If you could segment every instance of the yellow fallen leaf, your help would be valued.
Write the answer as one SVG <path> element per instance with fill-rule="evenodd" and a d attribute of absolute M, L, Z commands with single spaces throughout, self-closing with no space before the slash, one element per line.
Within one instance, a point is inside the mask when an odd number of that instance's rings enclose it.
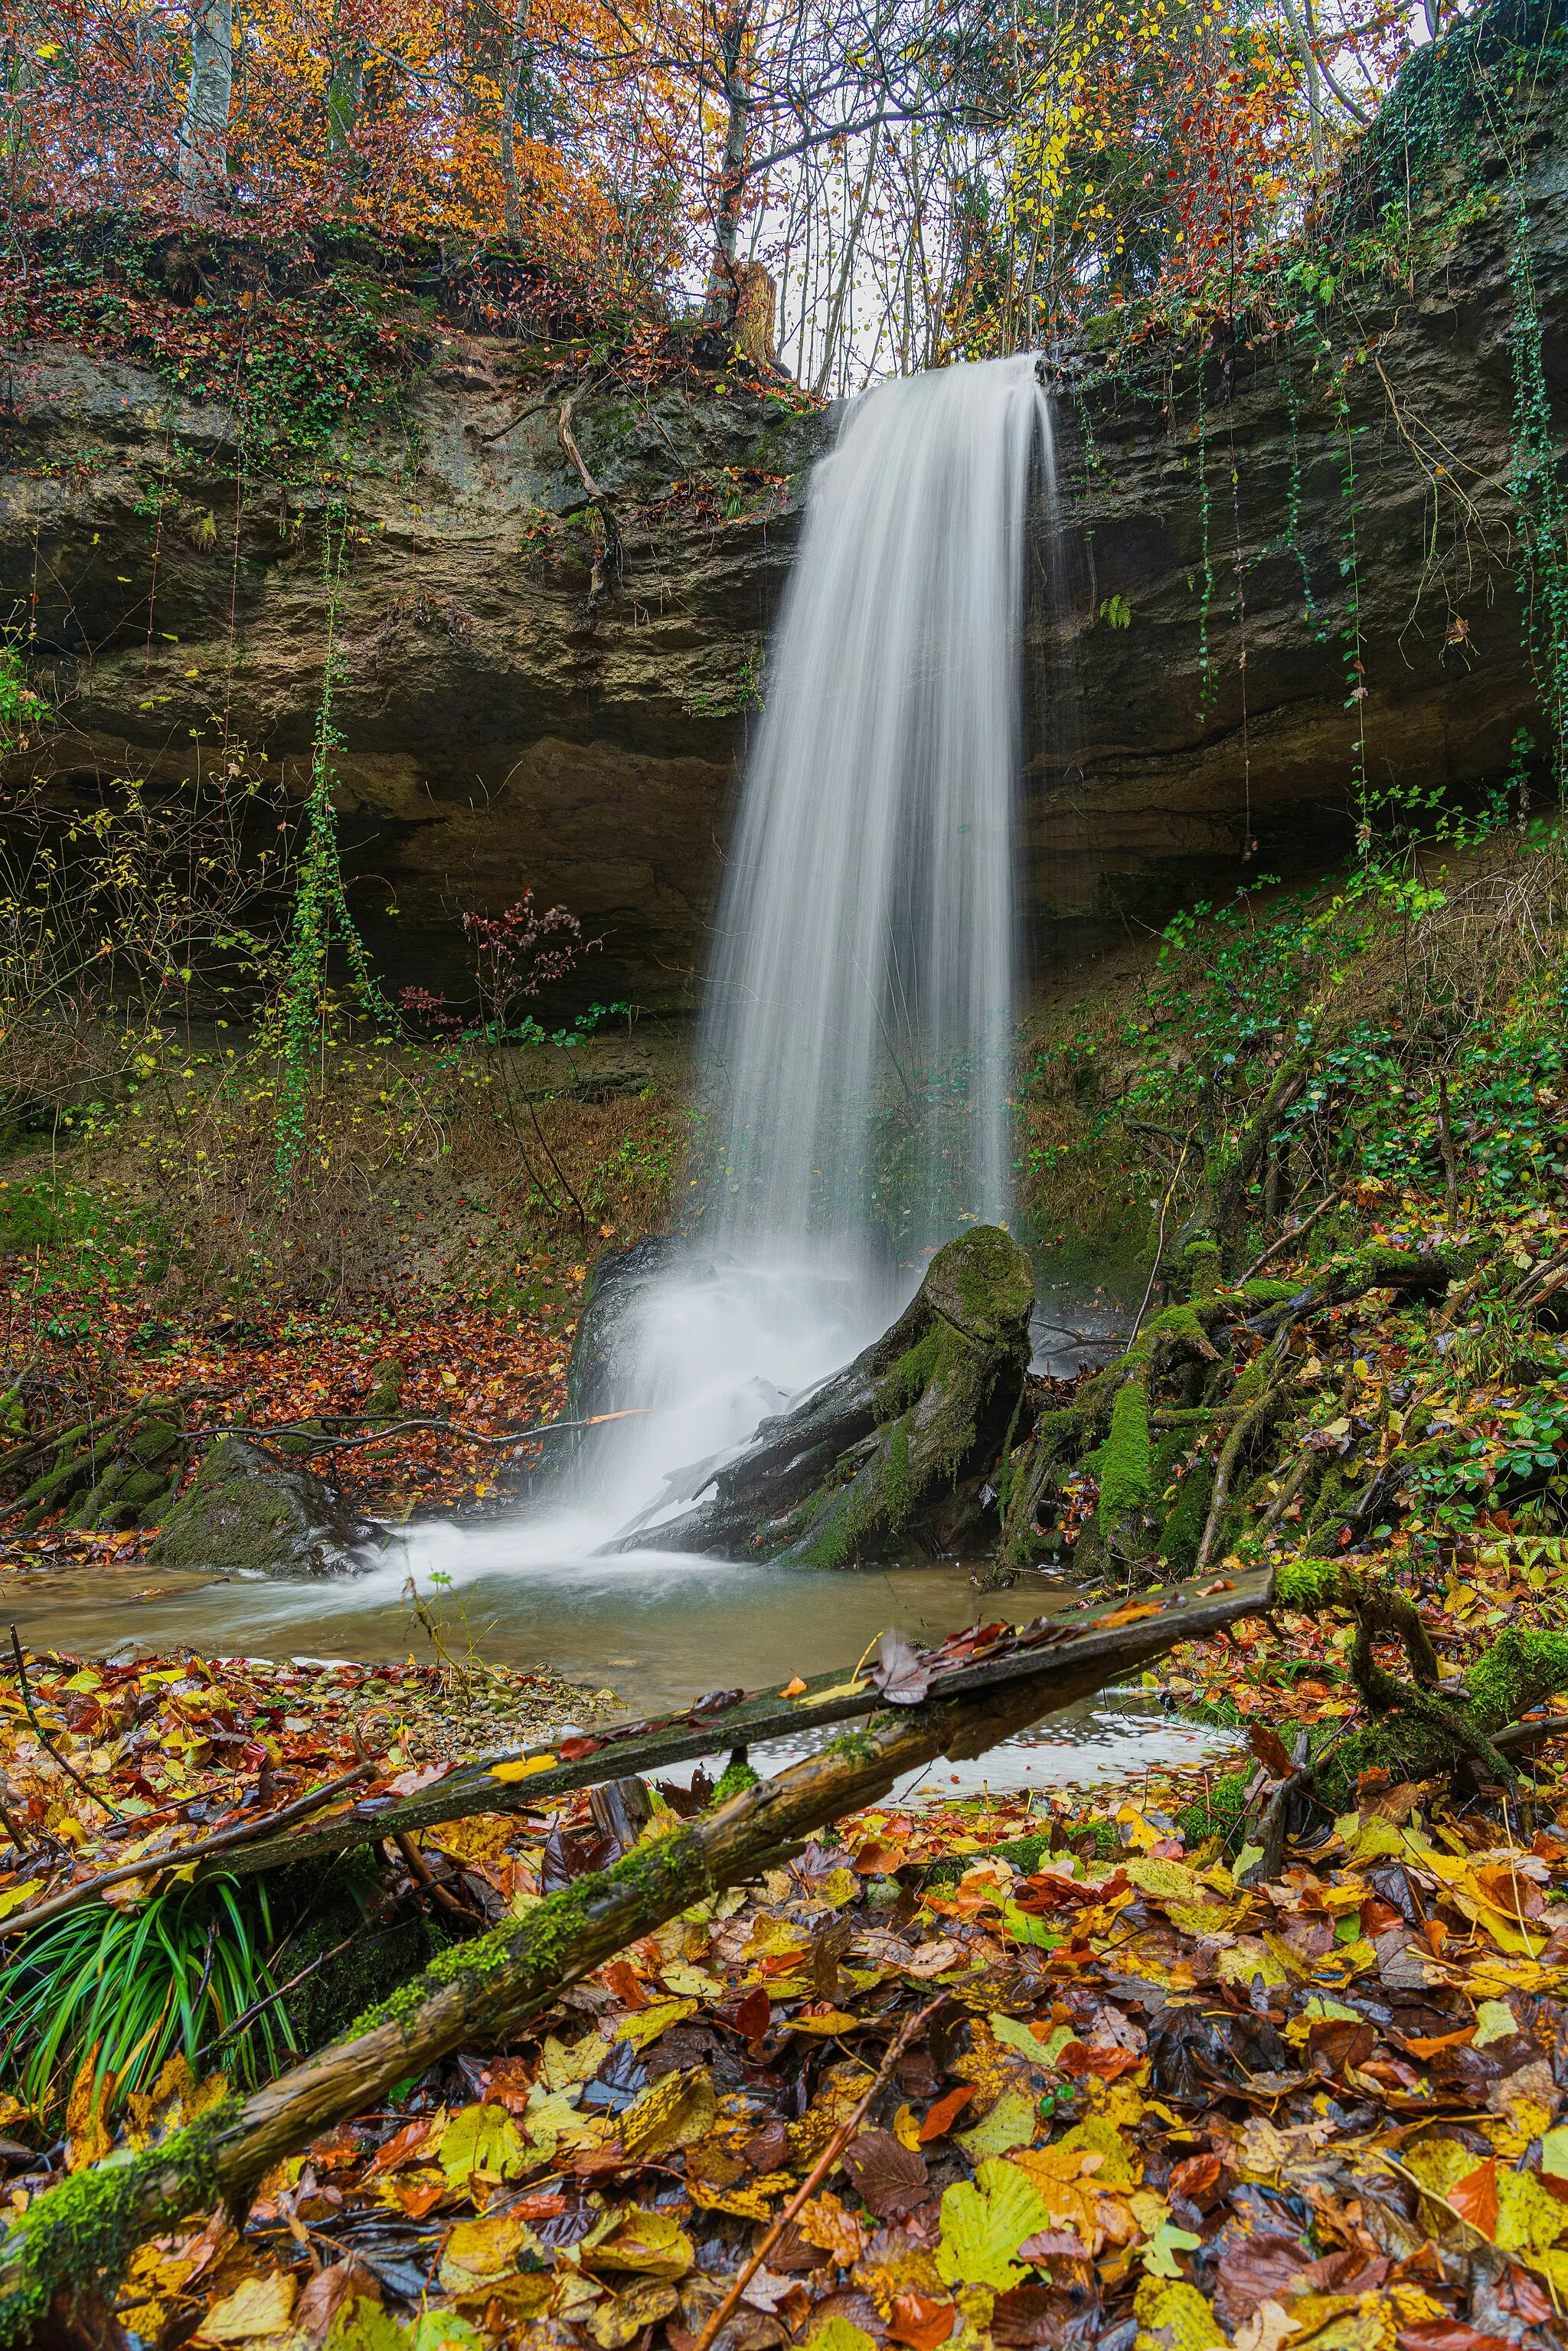
<path fill-rule="evenodd" d="M 998 2041 L 1018 2052 L 1031 2063 L 1043 2068 L 1050 2068 L 1053 2063 L 1045 2044 L 1040 2042 L 1030 2027 L 1000 2011 L 990 2011 L 988 2020 L 992 2032 Z"/>
<path fill-rule="evenodd" d="M 672 2279 L 682 2277 L 695 2265 L 695 2250 L 690 2240 L 672 2215 L 662 2211 L 631 2208 L 622 2212 L 615 2232 L 598 2245 L 582 2249 L 581 2266 L 594 2270 L 628 2271 L 641 2275 Z"/>
<path fill-rule="evenodd" d="M 1568 2229 L 1568 2205 L 1564 2205 L 1531 2174 L 1500 2168 L 1497 2181 L 1498 2216 L 1494 2241 L 1502 2251 L 1538 2254 L 1553 2246 Z"/>
<path fill-rule="evenodd" d="M 1123 1865 L 1127 1879 L 1143 1892 L 1163 1902 L 1173 1899 L 1188 1903 L 1201 1900 L 1202 1887 L 1197 1873 L 1186 1865 L 1171 1859 L 1141 1855 L 1127 1860 Z"/>
<path fill-rule="evenodd" d="M 559 1759 L 553 1752 L 542 1755 L 489 1766 L 489 1775 L 503 1783 L 512 1784 L 555 1767 Z"/>
<path fill-rule="evenodd" d="M 719 2188 L 688 2176 L 687 2191 L 693 2203 L 703 2209 L 717 2210 L 757 2220 L 768 2221 L 772 2216 L 769 2196 L 776 2198 L 797 2184 L 792 2173 L 779 2173 L 750 2184 Z"/>
<path fill-rule="evenodd" d="M 713 2127 L 718 2107 L 711 2073 L 701 2065 L 685 2072 L 673 2072 L 653 2082 L 622 2112 L 618 2131 L 625 2155 L 635 2159 L 652 2159 L 696 2142 Z"/>
<path fill-rule="evenodd" d="M 985 2285 L 999 2292 L 1010 2289 L 1023 2275 L 1014 2258 L 1026 2239 L 1050 2226 L 1050 2211 L 1034 2183 L 1015 2163 L 992 2158 L 978 2165 L 975 2185 L 960 2181 L 946 2188 L 941 2199 L 941 2239 L 936 2260 L 940 2277 L 948 2285 Z"/>
<path fill-rule="evenodd" d="M 1035 2133 L 1037 2116 L 1034 2097 L 1016 2090 L 1008 2090 L 998 2096 L 985 2116 L 967 2131 L 954 2135 L 972 2164 L 978 2165 L 989 2158 L 1003 2157 L 1017 2149 L 1028 2149 Z"/>
<path fill-rule="evenodd" d="M 672 2026 L 686 2020 L 696 2012 L 699 2002 L 690 1998 L 653 2002 L 643 2010 L 632 2011 L 616 2022 L 615 2039 L 628 2043 L 637 2053 L 648 2046 Z"/>
<path fill-rule="evenodd" d="M 1134 2351 L 1216 2351 L 1227 2339 L 1209 2302 L 1193 2284 L 1148 2275 L 1139 2286 L 1133 2307 L 1137 2328 Z"/>
<path fill-rule="evenodd" d="M 1054 2147 L 1037 2149 L 1022 2145 L 1009 2158 L 1032 2182 L 1050 2213 L 1052 2228 L 1070 2231 L 1079 2237 L 1092 2254 L 1100 2251 L 1103 2232 L 1100 2222 L 1098 2184 L 1094 2176 L 1103 2160 L 1098 2152 L 1081 2147 L 1066 2150 Z"/>
<path fill-rule="evenodd" d="M 517 2215 L 506 2214 L 455 2223 L 443 2242 L 438 2267 L 439 2283 L 444 2292 L 454 2294 L 476 2293 L 516 2271 L 519 2254 L 526 2252 L 542 2255 L 544 2248 L 527 2223 Z"/>
<path fill-rule="evenodd" d="M 1103 2115 L 1092 2116 L 1070 2128 L 1057 2143 L 1052 2152 L 1062 2156 L 1082 2149 L 1098 2154 L 1101 2160 L 1094 2178 L 1097 2189 L 1134 2189 L 1143 2177 L 1141 2159 L 1130 2150 L 1117 2124 L 1124 2118 L 1110 2111 Z M 1113 2087 L 1113 2097 L 1131 2086 L 1120 2083 Z M 1129 2126 L 1142 2117 L 1134 2113 L 1125 2117 Z"/>
<path fill-rule="evenodd" d="M 515 2177 L 528 2158 L 524 2139 L 511 2116 L 500 2105 L 483 2105 L 463 2108 L 452 2116 L 444 2131 L 437 2152 L 439 2164 L 453 2187 L 463 2188 L 476 2170 L 504 2179 Z"/>
<path fill-rule="evenodd" d="M 649 2327 L 672 2315 L 678 2306 L 678 2290 L 672 2282 L 648 2276 L 634 2279 L 623 2294 L 608 2295 L 599 2303 L 588 2323 L 590 2332 L 602 2351 L 622 2351 Z"/>
<path fill-rule="evenodd" d="M 264 2276 L 248 2278 L 209 2311 L 193 2339 L 197 2345 L 226 2345 L 260 2337 L 281 2336 L 288 2332 L 297 2293 L 296 2280 L 286 2272 L 275 2271 Z"/>
<path fill-rule="evenodd" d="M 800 2233 L 810 2244 L 828 2253 L 840 2267 L 849 2267 L 858 2261 L 866 2245 L 866 2231 L 836 2195 L 824 2191 L 803 2205 L 796 2221 Z"/>

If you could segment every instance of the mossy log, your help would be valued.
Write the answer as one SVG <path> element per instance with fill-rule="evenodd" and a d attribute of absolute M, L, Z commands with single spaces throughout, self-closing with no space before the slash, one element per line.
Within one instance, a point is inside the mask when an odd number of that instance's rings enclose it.
<path fill-rule="evenodd" d="M 1090 1695 L 1115 1673 L 1139 1668 L 1178 1644 L 1270 1605 L 1273 1578 L 1266 1573 L 1238 1579 L 1224 1594 L 1176 1587 L 1155 1614 L 1125 1627 L 1062 1631 L 1051 1647 L 1006 1656 L 956 1696 L 951 1682 L 918 1706 L 890 1708 L 779 1775 L 740 1791 L 706 1817 L 638 1847 L 607 1872 L 591 1874 L 476 1940 L 449 1949 L 347 2035 L 243 2100 L 235 2096 L 154 2149 L 116 2156 L 43 2193 L 0 2239 L 0 2344 L 29 2342 L 57 2294 L 68 2288 L 111 2291 L 137 2243 L 221 2199 L 242 2199 L 270 2166 L 458 2048 L 493 2045 L 522 2032 L 568 1986 L 681 1911 L 798 1850 L 806 1837 L 845 1813 L 883 1798 L 899 1775 L 937 1757 L 976 1757 L 1048 1711 Z"/>
<path fill-rule="evenodd" d="M 730 1786 L 745 1780 L 748 1745 L 829 1729 L 872 1715 L 882 1703 L 875 1681 L 840 1667 L 815 1677 L 794 1692 L 717 1693 L 674 1715 L 612 1727 L 577 1746 L 570 1761 L 549 1747 L 507 1750 L 455 1762 L 441 1777 L 411 1796 L 360 1796 L 341 1782 L 331 1808 L 307 1796 L 197 1864 L 197 1876 L 284 1869 L 475 1814 L 537 1810 L 572 1792 L 731 1749 Z M 1144 1666 L 1145 1636 L 1156 1656 L 1171 1645 L 1165 1619 L 1103 1629 L 1094 1614 L 1067 1619 L 1045 1614 L 1006 1632 L 977 1658 L 935 1667 L 933 1686 L 946 1701 L 957 1702 L 1022 1678 L 1039 1683 L 1040 1711 L 1071 1702 L 1058 1694 L 1059 1676 L 1087 1690 L 1116 1681 Z M 1194 1637 L 1266 1605 L 1272 1576 L 1255 1570 L 1211 1598 L 1175 1585 L 1168 1606 L 1184 1614 L 1182 1637 Z M 123 1870 L 80 1881 L 6 1921 L 0 1936 L 10 1936 L 100 1898 L 104 1889 L 135 1873 Z M 143 1874 L 182 1863 L 186 1848 L 172 1848 L 148 1861 Z"/>
<path fill-rule="evenodd" d="M 992 1468 L 1007 1447 L 1024 1393 L 1034 1291 L 1029 1259 L 999 1227 L 976 1227 L 937 1252 L 910 1307 L 871 1347 L 789 1412 L 763 1422 L 749 1443 L 696 1484 L 706 1464 L 676 1474 L 675 1490 L 700 1496 L 692 1509 L 653 1526 L 641 1520 L 617 1539 L 614 1549 L 653 1548 L 757 1556 L 789 1564 L 835 1569 L 885 1556 L 914 1537 L 928 1516 L 949 1505 L 960 1483 Z"/>
<path fill-rule="evenodd" d="M 1469 1767 L 1507 1785 L 1518 1775 L 1498 1738 L 1568 1684 L 1568 1635 L 1509 1626 L 1458 1684 L 1442 1684 L 1435 1651 L 1415 1601 L 1357 1564 L 1310 1559 L 1281 1566 L 1276 1590 L 1280 1607 L 1314 1615 L 1328 1606 L 1342 1606 L 1355 1615 L 1357 1630 L 1351 1662 L 1352 1677 L 1370 1719 L 1365 1727 L 1323 1748 L 1313 1768 L 1314 1783 L 1323 1800 L 1337 1803 L 1352 1795 L 1361 1773 L 1376 1768 L 1399 1780 L 1422 1781 Z M 1373 1643 L 1380 1633 L 1398 1638 L 1412 1678 L 1401 1679 L 1378 1663 Z"/>

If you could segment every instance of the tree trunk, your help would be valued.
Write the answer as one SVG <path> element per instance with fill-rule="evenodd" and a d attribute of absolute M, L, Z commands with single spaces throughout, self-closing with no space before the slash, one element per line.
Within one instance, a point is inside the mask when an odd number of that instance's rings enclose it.
<path fill-rule="evenodd" d="M 745 184 L 745 167 L 752 103 L 741 71 L 746 26 L 744 0 L 738 0 L 727 9 L 719 33 L 723 73 L 722 92 L 727 109 L 726 137 L 721 159 L 715 221 L 715 247 L 705 313 L 707 325 L 724 328 L 733 319 L 740 291 L 737 262 L 737 242 Z"/>
<path fill-rule="evenodd" d="M 191 63 L 185 114 L 179 152 L 183 208 L 188 215 L 201 217 L 227 175 L 227 141 L 233 77 L 233 0 L 191 0 Z"/>
<path fill-rule="evenodd" d="M 525 77 L 531 68 L 528 37 L 528 0 L 517 0 L 507 64 L 500 136 L 500 164 L 503 185 L 506 239 L 515 247 L 522 238 L 522 217 L 515 148 L 519 119 L 519 105 Z"/>

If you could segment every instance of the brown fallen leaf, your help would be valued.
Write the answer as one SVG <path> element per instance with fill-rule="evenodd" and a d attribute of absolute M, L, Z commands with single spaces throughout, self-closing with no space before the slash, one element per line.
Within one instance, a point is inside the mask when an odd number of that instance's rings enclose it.
<path fill-rule="evenodd" d="M 841 2159 L 854 2189 L 867 2207 L 881 2220 L 900 2220 L 927 2199 L 927 2169 L 922 2156 L 904 2146 L 891 2131 L 876 2129 L 861 2132 L 844 2149 Z"/>
<path fill-rule="evenodd" d="M 1496 2158 L 1489 2157 L 1455 2183 L 1448 2191 L 1448 2201 L 1452 2210 L 1489 2240 L 1495 2236 L 1499 2211 Z"/>
<path fill-rule="evenodd" d="M 948 2340 L 956 2326 L 958 2314 L 955 2304 L 910 2292 L 894 2297 L 888 2323 L 888 2333 L 893 2339 L 910 2346 L 910 2351 L 937 2351 L 937 2346 Z"/>

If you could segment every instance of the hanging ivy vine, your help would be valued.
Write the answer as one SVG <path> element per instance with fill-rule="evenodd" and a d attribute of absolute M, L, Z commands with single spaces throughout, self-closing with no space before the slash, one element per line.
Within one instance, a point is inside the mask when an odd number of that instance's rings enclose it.
<path fill-rule="evenodd" d="M 281 1186 L 291 1183 L 305 1145 L 310 1074 L 329 1014 L 329 960 L 334 939 L 346 956 L 352 991 L 365 1015 L 393 1027 L 396 1018 L 380 992 L 347 903 L 342 874 L 333 790 L 337 780 L 336 756 L 345 747 L 334 718 L 335 695 L 341 671 L 339 626 L 350 518 L 346 498 L 330 499 L 325 512 L 322 557 L 325 590 L 324 650 L 321 689 L 313 733 L 310 778 L 305 812 L 305 840 L 298 866 L 283 989 L 278 1012 L 282 1065 L 276 1119 L 276 1167 Z"/>
<path fill-rule="evenodd" d="M 1517 571 L 1526 655 L 1550 735 L 1551 767 L 1560 795 L 1568 790 L 1568 507 L 1545 377 L 1542 320 L 1531 248 L 1529 214 L 1521 192 L 1517 193 L 1511 261 L 1514 309 L 1511 345 L 1513 384 L 1513 453 L 1510 481 L 1516 516 Z"/>

